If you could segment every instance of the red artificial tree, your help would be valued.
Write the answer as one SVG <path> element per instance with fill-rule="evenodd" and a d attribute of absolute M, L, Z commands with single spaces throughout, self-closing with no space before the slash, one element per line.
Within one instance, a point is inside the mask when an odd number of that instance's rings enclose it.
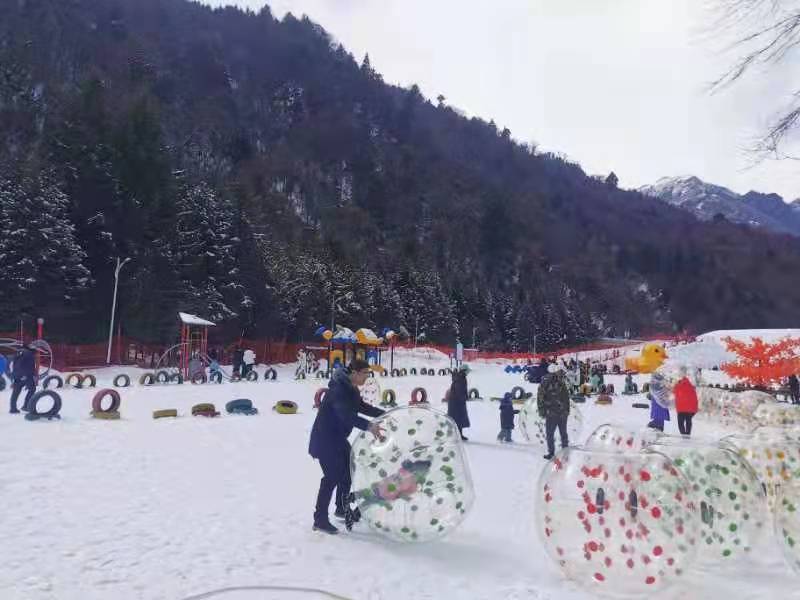
<path fill-rule="evenodd" d="M 794 338 L 786 338 L 772 344 L 766 343 L 760 338 L 754 337 L 750 343 L 744 342 L 727 337 L 722 340 L 726 345 L 727 350 L 733 352 L 738 356 L 738 360 L 721 365 L 722 370 L 730 376 L 738 380 L 742 380 L 753 387 L 766 388 L 773 384 L 781 384 L 791 373 L 800 373 L 800 357 L 797 352 L 800 347 L 800 339 Z"/>

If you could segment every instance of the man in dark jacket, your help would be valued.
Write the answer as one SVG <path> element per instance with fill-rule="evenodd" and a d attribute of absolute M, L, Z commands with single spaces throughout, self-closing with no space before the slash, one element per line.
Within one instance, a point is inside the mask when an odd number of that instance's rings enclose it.
<path fill-rule="evenodd" d="M 331 380 L 328 391 L 319 408 L 310 436 L 309 454 L 319 461 L 323 473 L 316 503 L 313 530 L 333 534 L 339 531 L 329 522 L 328 509 L 333 492 L 336 488 L 336 518 L 348 519 L 349 500 L 351 481 L 349 462 L 351 449 L 348 438 L 354 427 L 380 437 L 382 431 L 375 422 L 371 424 L 358 413 L 376 417 L 385 414 L 383 410 L 365 403 L 361 398 L 358 387 L 364 384 L 369 374 L 369 364 L 365 361 L 356 359 L 347 367 L 336 370 Z"/>
<path fill-rule="evenodd" d="M 467 408 L 468 390 L 467 375 L 470 370 L 469 365 L 462 365 L 452 376 L 452 382 L 448 399 L 448 404 L 447 413 L 455 422 L 462 440 L 467 442 L 467 438 L 463 434 L 463 429 L 471 427 Z"/>
<path fill-rule="evenodd" d="M 12 365 L 12 380 L 13 384 L 12 393 L 10 399 L 10 413 L 19 413 L 17 406 L 18 398 L 23 388 L 28 389 L 22 408 L 23 411 L 28 411 L 33 407 L 30 407 L 30 401 L 36 389 L 35 355 L 29 346 L 24 345 L 20 351 L 15 355 Z"/>
<path fill-rule="evenodd" d="M 233 376 L 242 377 L 242 372 L 244 351 L 241 346 L 237 346 L 233 353 L 232 360 L 232 368 Z"/>
<path fill-rule="evenodd" d="M 548 453 L 543 457 L 547 460 L 553 459 L 555 452 L 555 445 L 554 436 L 556 428 L 558 428 L 562 448 L 566 448 L 569 444 L 567 430 L 567 422 L 570 410 L 570 403 L 569 392 L 559 367 L 555 364 L 551 364 L 548 369 L 548 375 L 544 377 L 538 389 L 537 400 L 537 407 L 539 415 L 545 419 L 545 429 Z"/>
<path fill-rule="evenodd" d="M 791 374 L 788 379 L 789 386 L 792 404 L 800 404 L 800 382 L 796 374 Z"/>

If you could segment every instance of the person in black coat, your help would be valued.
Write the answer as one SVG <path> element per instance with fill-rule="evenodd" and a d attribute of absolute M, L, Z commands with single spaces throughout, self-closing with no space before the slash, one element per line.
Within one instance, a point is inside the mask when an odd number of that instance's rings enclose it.
<path fill-rule="evenodd" d="M 233 353 L 232 360 L 232 367 L 233 375 L 241 377 L 242 373 L 244 351 L 241 346 L 237 346 Z"/>
<path fill-rule="evenodd" d="M 22 410 L 27 411 L 31 410 L 30 401 L 36 389 L 36 375 L 35 356 L 34 352 L 28 345 L 24 345 L 20 351 L 16 354 L 13 361 L 11 374 L 13 385 L 10 400 L 10 413 L 15 414 L 20 412 L 17 407 L 18 398 L 23 388 L 27 388 L 27 393 L 23 405 Z"/>
<path fill-rule="evenodd" d="M 789 388 L 791 397 L 792 404 L 800 404 L 800 382 L 796 374 L 791 374 L 788 379 Z"/>
<path fill-rule="evenodd" d="M 468 439 L 463 434 L 463 429 L 471 427 L 467 409 L 468 388 L 467 379 L 467 375 L 470 370 L 469 365 L 463 365 L 452 375 L 452 382 L 448 398 L 448 405 L 447 412 L 448 416 L 454 420 L 458 428 L 462 440 L 467 441 Z"/>
<path fill-rule="evenodd" d="M 351 449 L 348 438 L 354 428 L 370 432 L 377 437 L 382 437 L 382 431 L 376 423 L 370 423 L 358 413 L 374 417 L 383 415 L 384 411 L 365 402 L 361 398 L 358 387 L 364 384 L 369 374 L 369 364 L 365 361 L 356 359 L 346 368 L 337 369 L 331 379 L 329 389 L 320 406 L 311 431 L 308 454 L 319 461 L 323 473 L 315 507 L 313 530 L 333 534 L 339 532 L 329 521 L 328 510 L 334 489 L 336 489 L 336 518 L 348 519 L 351 480 L 349 464 Z"/>
<path fill-rule="evenodd" d="M 500 402 L 500 412 L 501 430 L 497 437 L 498 441 L 510 443 L 513 442 L 512 437 L 512 432 L 515 427 L 514 422 L 514 416 L 520 412 L 520 411 L 513 408 L 512 393 L 505 393 Z"/>

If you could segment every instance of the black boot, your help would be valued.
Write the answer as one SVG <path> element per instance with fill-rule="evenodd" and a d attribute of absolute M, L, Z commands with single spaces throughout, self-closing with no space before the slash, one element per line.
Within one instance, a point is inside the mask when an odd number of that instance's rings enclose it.
<path fill-rule="evenodd" d="M 312 530 L 332 535 L 338 534 L 338 529 L 332 525 L 329 521 L 324 522 L 320 522 L 313 525 Z"/>

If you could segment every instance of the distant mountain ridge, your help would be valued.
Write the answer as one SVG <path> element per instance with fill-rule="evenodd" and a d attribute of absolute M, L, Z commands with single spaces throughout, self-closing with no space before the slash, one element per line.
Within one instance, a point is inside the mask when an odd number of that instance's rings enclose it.
<path fill-rule="evenodd" d="M 788 204 L 780 195 L 773 193 L 767 194 L 753 191 L 740 195 L 725 187 L 705 182 L 695 176 L 662 177 L 655 184 L 642 187 L 637 190 L 643 194 L 658 198 L 672 205 L 689 211 L 702 220 L 710 221 L 721 215 L 731 222 L 744 224 L 777 232 L 800 236 L 800 198 Z"/>

